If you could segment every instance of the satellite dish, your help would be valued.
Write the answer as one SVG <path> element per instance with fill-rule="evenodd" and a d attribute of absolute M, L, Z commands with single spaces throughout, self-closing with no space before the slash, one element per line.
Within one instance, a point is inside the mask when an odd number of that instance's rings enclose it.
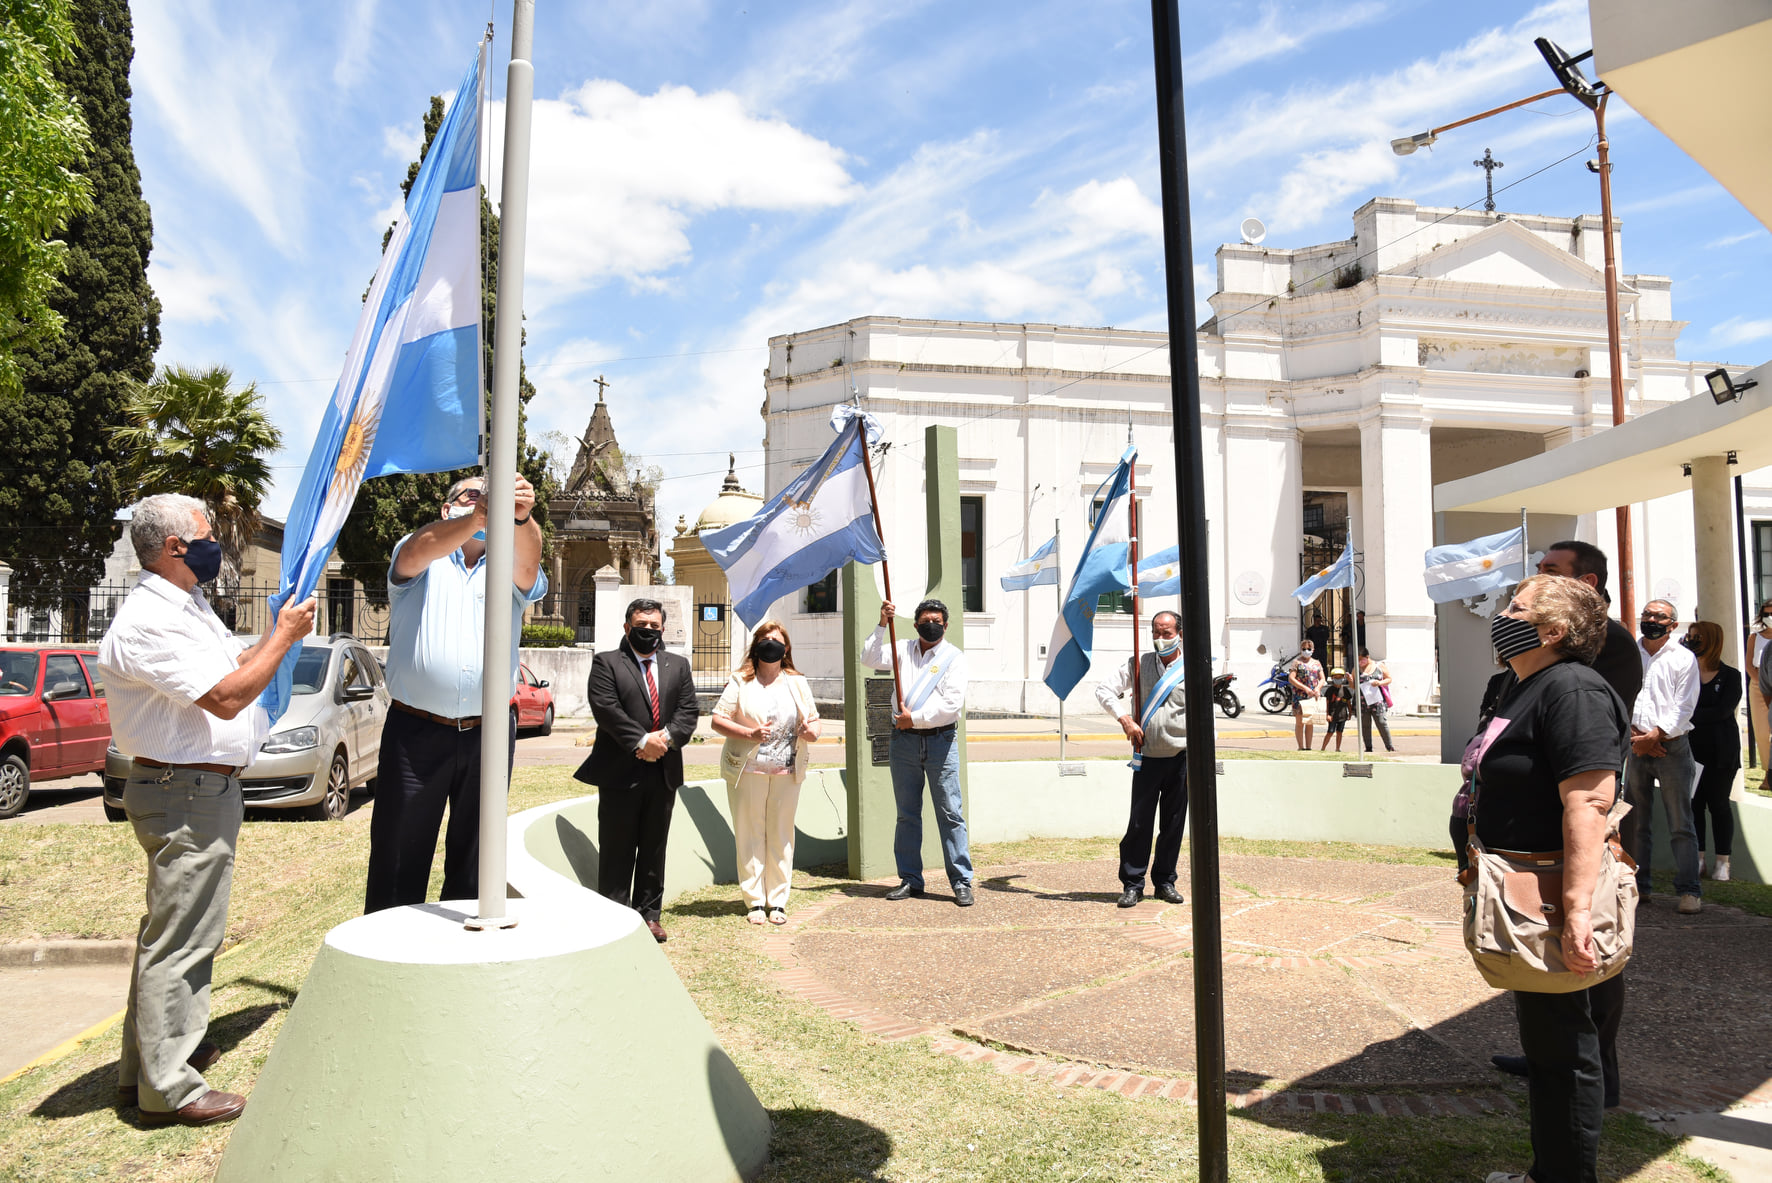
<path fill-rule="evenodd" d="M 1250 245 L 1257 245 L 1264 241 L 1266 234 L 1266 227 L 1258 218 L 1250 217 L 1243 220 L 1240 227 L 1240 231 L 1243 241 Z"/>

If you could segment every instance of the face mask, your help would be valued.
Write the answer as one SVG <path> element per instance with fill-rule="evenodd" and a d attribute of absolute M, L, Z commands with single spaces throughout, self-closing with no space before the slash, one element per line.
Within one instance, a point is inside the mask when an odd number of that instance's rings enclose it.
<path fill-rule="evenodd" d="M 631 648 L 641 655 L 651 654 L 658 646 L 662 639 L 662 629 L 636 625 L 630 628 L 627 635 Z"/>
<path fill-rule="evenodd" d="M 212 581 L 219 575 L 222 561 L 222 550 L 219 542 L 212 539 L 200 539 L 187 542 L 187 550 L 182 559 L 200 584 Z"/>
<path fill-rule="evenodd" d="M 1772 614 L 1766 614 L 1759 617 L 1758 623 L 1761 630 L 1772 630 Z"/>
<path fill-rule="evenodd" d="M 760 664 L 774 664 L 782 662 L 786 654 L 786 645 L 780 640 L 773 638 L 767 638 L 757 642 L 752 649 L 754 659 Z"/>
<path fill-rule="evenodd" d="M 1648 620 L 1641 620 L 1639 629 L 1641 637 L 1648 639 L 1659 639 L 1665 637 L 1669 631 L 1669 625 L 1664 622 Z"/>
<path fill-rule="evenodd" d="M 1313 649 L 1307 647 L 1302 650 L 1302 658 L 1305 660 L 1313 659 L 1314 653 Z"/>
<path fill-rule="evenodd" d="M 938 620 L 929 619 L 919 622 L 916 626 L 916 631 L 923 640 L 932 644 L 941 640 L 945 632 L 945 625 Z"/>
<path fill-rule="evenodd" d="M 463 506 L 451 505 L 447 511 L 447 516 L 451 521 L 473 514 L 474 506 Z M 485 531 L 478 531 L 472 536 L 472 540 L 485 542 Z"/>
<path fill-rule="evenodd" d="M 1491 643 L 1500 658 L 1505 662 L 1539 647 L 1543 644 L 1535 625 L 1528 621 L 1514 617 L 1499 614 L 1491 620 Z"/>
<path fill-rule="evenodd" d="M 1157 654 L 1161 656 L 1166 656 L 1174 652 L 1180 644 L 1180 637 L 1166 637 L 1164 638 L 1153 638 L 1153 646 Z"/>
<path fill-rule="evenodd" d="M 1703 643 L 1696 638 L 1689 635 L 1681 638 L 1680 644 L 1695 654 L 1701 652 L 1703 648 Z"/>

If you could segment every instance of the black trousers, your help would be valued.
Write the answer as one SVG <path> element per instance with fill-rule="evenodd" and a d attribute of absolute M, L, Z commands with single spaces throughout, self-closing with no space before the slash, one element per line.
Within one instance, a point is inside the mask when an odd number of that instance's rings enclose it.
<path fill-rule="evenodd" d="M 378 765 L 378 778 L 371 821 L 371 845 L 367 876 L 365 912 L 425 902 L 445 805 L 449 815 L 441 899 L 465 900 L 478 898 L 478 845 L 482 732 L 478 727 L 462 730 L 392 708 L 384 723 Z M 514 754 L 515 733 L 508 736 L 507 777 Z"/>
<path fill-rule="evenodd" d="M 1180 849 L 1183 839 L 1187 809 L 1186 752 L 1168 757 L 1144 757 L 1141 767 L 1133 773 L 1129 824 L 1120 846 L 1120 879 L 1123 886 L 1143 888 L 1148 869 L 1153 887 L 1176 884 Z M 1155 832 L 1155 855 L 1152 859 L 1153 828 Z"/>
<path fill-rule="evenodd" d="M 666 783 L 662 770 L 646 770 L 641 781 L 627 786 L 599 786 L 599 855 L 597 891 L 615 903 L 633 907 L 647 921 L 657 921 L 661 914 L 667 841 L 678 789 Z"/>
<path fill-rule="evenodd" d="M 1699 779 L 1693 801 L 1694 825 L 1700 854 L 1706 850 L 1705 818 L 1708 811 L 1714 838 L 1714 854 L 1731 857 L 1735 825 L 1730 802 L 1730 795 L 1738 766 L 1705 765 Z"/>
<path fill-rule="evenodd" d="M 1597 1183 L 1597 1158 L 1604 1111 L 1604 1090 L 1601 1057 L 1601 1035 L 1592 998 L 1598 988 L 1562 994 L 1514 992 L 1521 1042 L 1529 1067 L 1529 1102 L 1531 1141 L 1534 1155 L 1529 1174 L 1536 1183 Z"/>

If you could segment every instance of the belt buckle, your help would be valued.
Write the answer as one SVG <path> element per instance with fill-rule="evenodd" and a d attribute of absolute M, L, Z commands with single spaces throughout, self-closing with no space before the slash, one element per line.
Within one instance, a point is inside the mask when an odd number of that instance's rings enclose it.
<path fill-rule="evenodd" d="M 460 717 L 452 721 L 455 723 L 458 734 L 466 731 L 472 729 L 472 726 L 467 724 L 467 717 Z"/>

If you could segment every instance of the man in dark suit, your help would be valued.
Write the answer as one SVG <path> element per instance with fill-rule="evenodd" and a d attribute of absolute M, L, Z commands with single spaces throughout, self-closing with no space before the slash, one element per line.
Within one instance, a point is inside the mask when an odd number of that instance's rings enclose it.
<path fill-rule="evenodd" d="M 575 778 L 599 788 L 599 865 L 597 890 L 609 900 L 638 910 L 657 942 L 668 938 L 660 923 L 667 838 L 678 789 L 684 782 L 681 748 L 690 741 L 699 716 L 690 661 L 662 649 L 665 610 L 658 601 L 639 597 L 626 606 L 624 638 L 617 649 L 594 655 L 587 695 L 598 729 L 590 757 L 576 771 Z"/>

